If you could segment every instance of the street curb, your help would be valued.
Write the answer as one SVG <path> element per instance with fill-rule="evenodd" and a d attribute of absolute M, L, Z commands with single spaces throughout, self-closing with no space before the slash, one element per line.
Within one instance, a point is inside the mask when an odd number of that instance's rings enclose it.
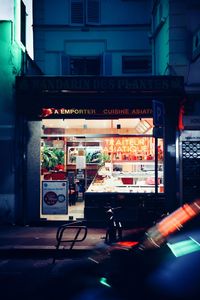
<path fill-rule="evenodd" d="M 10 246 L 12 247 L 7 246 L 9 247 L 1 247 L 0 250 L 0 257 L 3 258 L 19 258 L 44 257 L 48 258 L 50 257 L 53 259 L 54 256 L 59 259 L 60 258 L 72 258 L 85 256 L 95 250 L 94 249 L 90 247 L 86 248 L 87 247 L 81 248 L 75 248 L 71 250 L 69 249 L 65 249 L 61 248 L 57 250 L 54 246 L 45 246 L 41 247 L 35 246 L 36 247 L 30 246 L 24 246 L 16 247 Z"/>

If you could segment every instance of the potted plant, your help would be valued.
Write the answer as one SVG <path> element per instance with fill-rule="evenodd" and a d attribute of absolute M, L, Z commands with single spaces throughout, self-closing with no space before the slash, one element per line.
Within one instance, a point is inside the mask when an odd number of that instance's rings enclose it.
<path fill-rule="evenodd" d="M 41 165 L 42 169 L 45 169 L 49 171 L 51 170 L 55 170 L 56 166 L 57 166 L 57 170 L 64 170 L 64 151 L 60 149 L 49 147 L 45 145 L 42 149 L 41 152 Z"/>
<path fill-rule="evenodd" d="M 104 153 L 101 154 L 101 161 L 103 166 L 105 163 L 106 162 L 111 162 L 111 159 L 109 155 L 110 154 Z"/>

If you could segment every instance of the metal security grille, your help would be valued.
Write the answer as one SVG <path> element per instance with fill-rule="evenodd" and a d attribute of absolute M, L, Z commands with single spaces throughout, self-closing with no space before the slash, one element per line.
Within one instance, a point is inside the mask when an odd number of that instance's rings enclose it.
<path fill-rule="evenodd" d="M 194 199 L 198 197 L 200 197 L 200 141 L 186 141 L 182 142 L 182 179 L 183 201 L 185 202 L 191 201 Z"/>
<path fill-rule="evenodd" d="M 200 159 L 200 140 L 199 142 L 193 141 L 189 141 L 191 142 L 183 142 L 182 145 L 182 149 L 183 159 L 187 159 L 187 158 L 191 159 L 195 158 Z"/>

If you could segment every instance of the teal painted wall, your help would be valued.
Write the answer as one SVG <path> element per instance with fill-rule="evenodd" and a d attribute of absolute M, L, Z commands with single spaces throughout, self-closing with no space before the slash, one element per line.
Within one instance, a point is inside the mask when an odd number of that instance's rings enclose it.
<path fill-rule="evenodd" d="M 0 161 L 1 171 L 0 196 L 0 223 L 13 223 L 15 219 L 14 208 L 15 210 L 15 124 L 15 76 L 21 74 L 22 58 L 22 51 L 13 39 L 13 23 L 10 21 L 0 21 L 0 97 Z"/>
<path fill-rule="evenodd" d="M 70 26 L 70 20 L 69 5 L 70 1 L 60 0 L 58 5 L 52 0 L 42 0 L 39 2 L 35 0 L 34 9 L 34 20 L 36 25 L 34 29 L 35 61 L 46 75 L 62 75 L 61 58 L 63 54 L 72 56 L 97 55 L 105 56 L 108 52 L 110 56 L 112 68 L 112 75 L 122 75 L 122 55 L 137 56 L 151 56 L 151 45 L 148 36 L 150 29 L 151 14 L 150 13 L 150 1 L 146 0 L 139 1 L 101 0 L 100 11 L 100 24 L 96 26 Z M 133 76 L 138 74 L 129 74 Z"/>

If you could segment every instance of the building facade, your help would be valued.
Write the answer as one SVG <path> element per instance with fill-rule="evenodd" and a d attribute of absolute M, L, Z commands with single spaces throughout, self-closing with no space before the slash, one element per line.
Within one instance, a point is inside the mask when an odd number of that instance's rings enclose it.
<path fill-rule="evenodd" d="M 151 75 L 151 47 L 147 33 L 150 29 L 150 1 L 129 1 L 113 0 L 109 1 L 97 0 L 81 1 L 73 0 L 65 1 L 60 0 L 59 5 L 54 1 L 42 1 L 33 1 L 34 17 L 34 39 L 35 61 L 46 75 L 95 75 L 99 76 L 112 75 L 118 76 L 139 74 L 144 75 Z"/>
<path fill-rule="evenodd" d="M 181 204 L 192 200 L 199 195 L 200 145 L 199 95 L 200 91 L 199 77 L 200 43 L 199 22 L 200 6 L 198 1 L 162 0 L 149 1 L 103 0 L 33 1 L 34 56 L 35 62 L 30 59 L 26 49 L 26 8 L 22 0 L 8 1 L 9 17 L 4 17 L 1 11 L 1 81 L 0 85 L 1 101 L 1 142 L 3 178 L 1 185 L 0 200 L 0 217 L 2 222 L 30 223 L 86 219 L 92 223 L 101 223 L 105 218 L 105 205 L 122 206 L 121 217 L 125 223 L 144 225 L 144 219 L 150 222 L 163 212 L 172 210 Z M 76 206 L 71 201 L 70 194 L 75 194 Z"/>
<path fill-rule="evenodd" d="M 180 188 L 178 196 L 181 203 L 188 202 L 199 196 L 200 192 L 199 182 L 200 158 L 200 137 L 199 132 L 200 122 L 199 118 L 200 110 L 199 94 L 200 90 L 200 81 L 199 77 L 200 63 L 200 48 L 199 29 L 200 23 L 199 19 L 200 15 L 200 6 L 199 1 L 174 1 L 163 0 L 159 1 L 153 1 L 152 12 L 152 31 L 150 36 L 152 44 L 152 56 L 153 74 L 158 75 L 179 75 L 184 77 L 184 85 L 185 95 L 180 110 L 180 116 L 182 120 L 180 120 L 179 129 L 177 133 L 177 144 L 179 156 L 177 163 L 179 167 L 179 184 Z"/>
<path fill-rule="evenodd" d="M 17 193 L 18 186 L 16 184 L 16 179 L 20 165 L 16 158 L 20 151 L 20 149 L 17 144 L 16 135 L 16 95 L 15 82 L 16 76 L 21 76 L 27 74 L 41 74 L 26 51 L 26 9 L 24 3 L 21 1 L 11 1 L 0 1 L 1 12 L 0 17 L 0 78 L 1 76 L 0 85 L 0 143 L 1 145 L 0 150 L 1 177 L 0 190 L 0 223 L 15 223 L 16 219 L 16 213 L 18 208 Z"/>
<path fill-rule="evenodd" d="M 121 207 L 120 216 L 126 225 L 143 225 L 150 222 L 164 212 L 169 211 L 180 204 L 177 168 L 176 146 L 179 110 L 184 97 L 183 77 L 170 75 L 152 76 L 152 61 L 151 12 L 151 1 L 111 1 L 83 0 L 59 1 L 59 5 L 53 1 L 35 1 L 33 2 L 34 42 L 34 57 L 45 76 L 26 76 L 17 78 L 17 101 L 18 135 L 23 138 L 22 148 L 24 160 L 19 174 L 19 181 L 23 176 L 23 183 L 18 191 L 18 219 L 30 224 L 37 222 L 76 220 L 85 219 L 91 224 L 103 224 L 105 220 L 105 207 L 109 205 Z"/>

